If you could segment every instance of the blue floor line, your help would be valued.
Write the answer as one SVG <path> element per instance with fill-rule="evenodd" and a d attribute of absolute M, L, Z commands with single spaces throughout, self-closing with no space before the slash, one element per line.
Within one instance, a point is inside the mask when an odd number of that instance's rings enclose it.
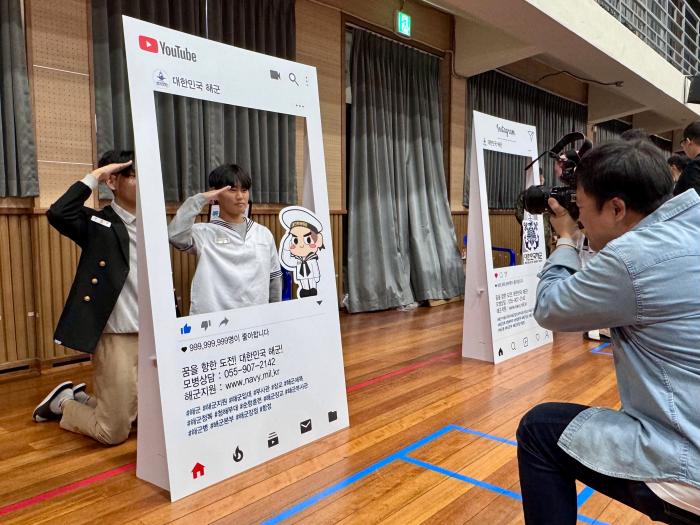
<path fill-rule="evenodd" d="M 284 520 L 291 517 L 300 512 L 348 486 L 373 473 L 377 470 L 397 459 L 392 455 L 341 481 L 325 489 L 289 508 L 277 515 L 261 523 L 264 525 L 270 525 L 279 523 Z"/>
<path fill-rule="evenodd" d="M 577 508 L 581 508 L 582 505 L 593 495 L 595 491 L 589 487 L 586 486 L 578 495 L 577 498 Z"/>
<path fill-rule="evenodd" d="M 522 496 L 518 493 L 464 475 L 414 458 L 408 457 L 403 457 L 402 460 L 432 471 L 466 482 L 474 485 L 509 497 L 522 502 Z"/>
<path fill-rule="evenodd" d="M 452 471 L 411 457 L 403 457 L 398 459 L 411 463 L 426 469 L 469 483 L 481 488 L 509 497 L 518 501 L 522 501 L 522 495 L 516 492 Z M 577 499 L 577 507 L 580 507 L 590 496 L 594 491 L 587 487 L 582 490 Z M 577 514 L 577 519 L 585 523 L 603 525 L 608 525 L 582 514 Z"/>
<path fill-rule="evenodd" d="M 605 342 L 594 348 L 590 350 L 591 353 L 603 355 L 607 355 L 611 356 L 614 355 L 610 352 L 606 352 L 600 351 L 603 349 L 609 346 L 610 346 L 610 342 Z"/>
<path fill-rule="evenodd" d="M 354 474 L 330 486 L 263 522 L 262 525 L 274 525 L 297 514 L 339 491 L 368 476 L 396 460 L 401 460 L 451 477 L 520 501 L 523 497 L 518 493 L 478 480 L 408 456 L 412 452 L 453 430 L 478 436 L 514 446 L 517 446 L 517 442 L 455 425 L 448 425 Z M 578 508 L 589 498 L 594 491 L 586 486 L 577 497 Z M 580 521 L 591 524 L 608 525 L 583 515 L 577 515 Z"/>
<path fill-rule="evenodd" d="M 298 513 L 367 476 L 373 473 L 377 470 L 417 449 L 450 431 L 450 427 L 446 426 L 414 443 L 354 474 L 304 500 L 289 508 L 277 515 L 263 522 L 263 525 L 274 525 Z"/>
<path fill-rule="evenodd" d="M 517 442 L 515 441 L 485 433 L 456 425 L 447 425 L 452 429 L 461 432 L 471 434 L 489 439 L 495 441 L 503 443 L 514 446 L 517 446 Z"/>

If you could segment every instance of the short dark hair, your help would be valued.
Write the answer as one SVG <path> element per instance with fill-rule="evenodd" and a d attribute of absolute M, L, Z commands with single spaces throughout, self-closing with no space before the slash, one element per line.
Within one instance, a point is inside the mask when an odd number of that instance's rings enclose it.
<path fill-rule="evenodd" d="M 222 164 L 210 172 L 208 179 L 209 185 L 211 188 L 218 189 L 228 186 L 234 187 L 238 186 L 249 191 L 252 185 L 252 180 L 250 175 L 242 168 L 235 164 Z"/>
<path fill-rule="evenodd" d="M 675 154 L 671 156 L 667 159 L 668 165 L 677 167 L 682 172 L 690 162 L 690 158 L 684 154 Z"/>
<path fill-rule="evenodd" d="M 124 163 L 130 161 L 134 162 L 134 152 L 131 150 L 123 150 L 119 151 L 113 150 L 109 150 L 102 155 L 98 162 L 98 167 L 103 167 L 109 164 L 118 163 Z M 116 173 L 119 174 L 129 173 L 135 169 L 133 164 Z"/>
<path fill-rule="evenodd" d="M 672 196 L 673 181 L 662 151 L 648 140 L 628 141 L 616 141 L 597 146 L 584 155 L 576 171 L 578 182 L 585 192 L 595 198 L 599 210 L 610 199 L 617 197 L 622 199 L 627 207 L 644 215 L 650 214 Z"/>
<path fill-rule="evenodd" d="M 648 134 L 645 129 L 641 128 L 632 128 L 625 131 L 620 135 L 620 139 L 624 141 L 649 140 L 651 140 Z"/>
<path fill-rule="evenodd" d="M 683 138 L 688 139 L 696 143 L 700 143 L 700 120 L 698 120 L 693 122 L 686 127 L 683 132 Z"/>

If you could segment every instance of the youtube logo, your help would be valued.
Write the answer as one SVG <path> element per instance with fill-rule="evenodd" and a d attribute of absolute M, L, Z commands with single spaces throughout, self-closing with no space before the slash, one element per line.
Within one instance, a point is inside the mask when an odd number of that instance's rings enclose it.
<path fill-rule="evenodd" d="M 143 35 L 139 35 L 139 48 L 148 52 L 157 54 L 160 53 L 169 57 L 172 57 L 193 62 L 197 62 L 197 56 L 195 52 L 191 51 L 185 46 L 169 44 L 162 40 L 158 41 L 154 38 Z"/>
<path fill-rule="evenodd" d="M 154 53 L 158 53 L 158 44 L 156 40 L 152 38 L 143 35 L 139 35 L 139 46 L 142 50 Z"/>

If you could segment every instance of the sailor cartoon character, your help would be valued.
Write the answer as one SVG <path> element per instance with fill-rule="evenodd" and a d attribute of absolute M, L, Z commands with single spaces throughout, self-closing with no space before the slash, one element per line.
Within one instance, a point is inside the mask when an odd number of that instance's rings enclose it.
<path fill-rule="evenodd" d="M 281 243 L 279 252 L 281 265 L 293 273 L 294 279 L 298 286 L 297 296 L 301 298 L 318 295 L 317 286 L 321 278 L 318 261 L 318 252 L 324 248 L 321 222 L 308 209 L 297 207 L 287 207 L 280 212 L 280 221 L 287 231 Z"/>

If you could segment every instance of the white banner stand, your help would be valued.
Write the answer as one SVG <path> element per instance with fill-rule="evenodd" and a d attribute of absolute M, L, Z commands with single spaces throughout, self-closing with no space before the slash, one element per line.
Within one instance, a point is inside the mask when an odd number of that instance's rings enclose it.
<path fill-rule="evenodd" d="M 523 229 L 523 265 L 494 269 L 493 262 L 484 160 L 484 151 L 489 150 L 532 158 L 537 156 L 537 140 L 535 127 L 498 118 L 474 111 L 471 143 L 470 188 L 467 258 L 462 356 L 497 363 L 552 342 L 552 332 L 539 327 L 532 315 L 539 272 L 547 259 L 542 217 L 524 212 Z M 537 162 L 527 174 L 527 187 L 535 182 L 535 174 L 540 174 Z"/>
<path fill-rule="evenodd" d="M 332 247 L 316 68 L 244 50 L 126 17 L 123 21 L 138 175 L 138 266 L 140 322 L 139 353 L 139 402 L 137 476 L 169 491 L 173 501 L 349 426 L 332 249 L 318 254 L 318 295 L 295 300 L 186 317 L 176 318 L 155 108 L 155 91 L 209 101 L 304 117 L 306 124 L 304 203 L 320 221 L 326 246 Z"/>

